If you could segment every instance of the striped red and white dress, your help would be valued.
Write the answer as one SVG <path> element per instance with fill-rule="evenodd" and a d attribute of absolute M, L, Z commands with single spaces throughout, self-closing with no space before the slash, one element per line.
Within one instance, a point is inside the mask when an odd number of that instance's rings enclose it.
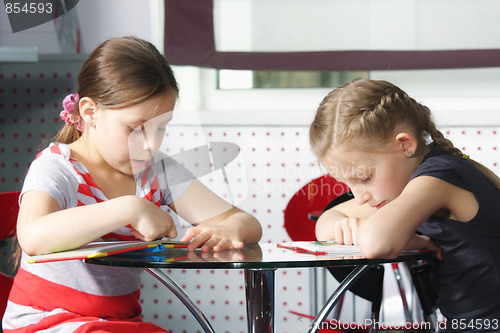
<path fill-rule="evenodd" d="M 90 265 L 78 260 L 36 264 L 28 264 L 25 260 L 29 257 L 23 253 L 19 270 L 15 277 L 2 323 L 4 333 L 25 332 L 108 332 L 165 332 L 165 330 L 151 323 L 143 322 L 141 318 L 140 293 L 140 279 L 141 269 Z M 24 182 L 22 193 L 32 190 L 44 191 L 56 200 L 62 209 L 91 204 L 108 200 L 104 194 L 93 182 L 87 169 L 79 162 L 71 158 L 69 148 L 63 144 L 52 144 L 37 156 L 31 165 Z M 170 158 L 163 156 L 146 171 L 136 177 L 136 195 L 146 198 L 159 206 L 169 204 L 181 195 L 187 189 L 192 179 L 192 174 Z M 130 227 L 123 227 L 95 241 L 136 239 L 130 234 Z"/>

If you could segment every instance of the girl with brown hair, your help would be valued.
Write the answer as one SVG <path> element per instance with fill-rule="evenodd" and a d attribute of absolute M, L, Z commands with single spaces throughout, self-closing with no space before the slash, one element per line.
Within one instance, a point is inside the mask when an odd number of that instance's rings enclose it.
<path fill-rule="evenodd" d="M 140 290 L 140 269 L 88 265 L 78 260 L 36 264 L 27 264 L 29 256 L 78 248 L 92 241 L 123 240 L 137 240 L 150 241 L 165 237 L 174 238 L 178 235 L 172 217 L 159 206 L 166 205 L 194 226 L 188 230 L 181 240 L 190 241 L 189 251 L 201 246 L 203 251 L 241 248 L 246 244 L 258 242 L 261 236 L 261 226 L 255 218 L 224 201 L 194 178 L 192 174 L 172 159 L 158 151 L 165 134 L 165 127 L 171 118 L 179 89 L 172 70 L 166 60 L 151 43 L 137 38 L 124 37 L 107 40 L 96 48 L 84 63 L 78 78 L 78 92 L 65 98 L 61 115 L 66 124 L 50 146 L 42 151 L 32 163 L 23 184 L 17 227 L 17 236 L 22 252 L 21 264 L 15 277 L 3 323 L 3 332 L 70 332 L 104 331 L 109 332 L 167 332 L 163 328 L 141 321 Z"/>

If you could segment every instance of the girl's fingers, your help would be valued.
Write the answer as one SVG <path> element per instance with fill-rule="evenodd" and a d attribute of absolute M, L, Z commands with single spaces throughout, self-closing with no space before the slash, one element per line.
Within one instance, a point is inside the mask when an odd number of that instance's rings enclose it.
<path fill-rule="evenodd" d="M 195 251 L 202 243 L 198 240 L 196 240 L 196 237 L 199 233 L 196 228 L 189 228 L 184 235 L 180 240 L 180 241 L 187 242 L 192 242 L 187 246 L 188 251 Z"/>
<path fill-rule="evenodd" d="M 244 247 L 244 243 L 240 241 L 233 241 L 229 239 L 223 239 L 219 241 L 213 248 L 214 251 L 220 251 L 230 249 L 240 249 Z"/>
<path fill-rule="evenodd" d="M 434 243 L 435 242 L 430 241 L 431 244 L 430 249 L 434 251 L 436 259 L 441 260 L 443 260 L 442 252 L 441 248 Z"/>
<path fill-rule="evenodd" d="M 181 239 L 181 241 L 189 241 L 191 242 L 187 249 L 190 251 L 194 251 L 196 249 L 201 247 L 202 251 L 207 252 L 211 250 L 218 251 L 229 249 L 239 249 L 243 248 L 245 244 L 241 241 L 232 239 L 225 234 L 220 232 L 220 230 L 211 228 L 205 230 L 202 228 L 194 227 L 187 230 L 184 235 Z"/>
<path fill-rule="evenodd" d="M 180 241 L 185 242 L 189 241 L 193 238 L 193 234 L 192 232 L 193 228 L 188 228 L 190 229 L 187 229 L 185 233 L 181 239 L 180 240 Z"/>
<path fill-rule="evenodd" d="M 237 241 L 233 242 L 233 247 L 236 249 L 241 249 L 245 246 L 244 242 L 240 241 Z"/>
<path fill-rule="evenodd" d="M 344 229 L 343 238 L 344 241 L 343 244 L 348 245 L 352 245 L 353 243 L 352 235 L 352 231 L 349 229 Z"/>
<path fill-rule="evenodd" d="M 222 243 L 222 247 L 224 243 L 224 241 L 219 238 L 214 238 L 213 236 L 204 242 L 204 243 L 202 247 L 202 251 L 207 252 L 213 249 L 217 245 Z"/>
<path fill-rule="evenodd" d="M 197 235 L 194 235 L 194 239 L 193 239 L 188 247 L 188 250 L 193 251 L 197 248 L 201 247 L 202 249 L 202 251 L 206 243 L 211 237 L 211 236 L 212 235 L 208 234 L 201 233 Z"/>
<path fill-rule="evenodd" d="M 351 218 L 350 221 L 351 240 L 353 242 L 350 244 L 356 245 L 358 244 L 357 239 L 357 233 L 359 225 L 359 220 L 356 218 Z"/>
<path fill-rule="evenodd" d="M 335 236 L 335 241 L 339 244 L 344 244 L 344 239 L 343 235 L 344 235 L 343 229 L 340 223 L 336 224 L 334 232 Z"/>
<path fill-rule="evenodd" d="M 136 238 L 143 241 L 145 240 L 143 235 L 138 232 L 137 230 L 133 229 L 130 231 L 131 235 L 132 235 Z"/>

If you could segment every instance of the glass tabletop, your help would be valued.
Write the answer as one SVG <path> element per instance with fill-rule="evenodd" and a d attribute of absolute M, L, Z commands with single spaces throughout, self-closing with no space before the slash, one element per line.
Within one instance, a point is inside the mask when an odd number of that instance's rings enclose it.
<path fill-rule="evenodd" d="M 198 251 L 190 252 L 185 249 L 168 249 L 162 252 L 144 253 L 127 253 L 97 258 L 86 259 L 85 263 L 112 266 L 147 268 L 216 269 L 260 269 L 293 268 L 345 266 L 356 266 L 361 265 L 411 261 L 433 258 L 433 253 L 428 251 L 405 251 L 396 259 L 368 259 L 356 254 L 333 254 L 317 255 L 301 253 L 278 247 L 276 243 L 261 243 L 248 246 L 240 250 L 229 250 L 218 252 L 204 252 Z"/>

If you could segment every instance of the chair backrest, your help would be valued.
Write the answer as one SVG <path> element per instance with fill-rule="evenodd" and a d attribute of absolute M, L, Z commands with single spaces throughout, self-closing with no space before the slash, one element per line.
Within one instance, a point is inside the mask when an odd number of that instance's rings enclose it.
<path fill-rule="evenodd" d="M 285 228 L 288 234 L 293 241 L 311 241 L 316 240 L 315 231 L 316 220 L 324 211 L 336 205 L 353 198 L 347 185 L 337 181 L 332 177 L 328 175 L 324 175 L 313 180 L 301 188 L 290 200 L 285 210 L 284 214 Z M 375 266 L 351 286 L 350 290 L 356 295 L 372 302 L 374 308 L 380 307 L 381 296 L 380 292 L 382 289 L 384 271 L 383 267 Z M 340 282 L 354 269 L 351 267 L 335 267 L 327 270 Z"/>
<path fill-rule="evenodd" d="M 293 241 L 311 241 L 316 240 L 315 233 L 315 228 L 316 222 L 314 217 L 319 216 L 331 201 L 340 196 L 348 192 L 349 188 L 343 183 L 337 181 L 329 175 L 325 175 L 312 180 L 295 193 L 286 206 L 284 213 L 284 226 L 288 234 Z"/>
<path fill-rule="evenodd" d="M 0 193 L 0 210 L 1 214 L 0 221 L 0 240 L 8 238 L 15 234 L 17 218 L 19 210 L 18 202 L 20 193 L 21 192 L 16 191 L 12 192 L 6 192 Z"/>
<path fill-rule="evenodd" d="M 0 241 L 15 235 L 17 219 L 19 209 L 18 201 L 20 192 L 5 192 L 0 194 Z M 13 277 L 0 272 L 0 319 L 3 318 L 9 294 L 13 281 Z"/>

